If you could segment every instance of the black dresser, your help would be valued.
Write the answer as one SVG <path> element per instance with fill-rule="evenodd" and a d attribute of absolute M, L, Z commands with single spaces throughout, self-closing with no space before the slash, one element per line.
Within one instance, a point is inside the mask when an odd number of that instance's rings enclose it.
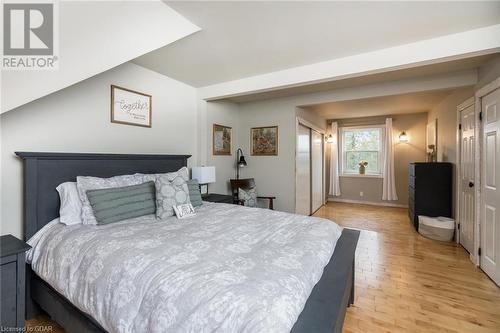
<path fill-rule="evenodd" d="M 408 173 L 409 177 L 408 181 L 409 191 L 409 217 L 416 230 L 418 230 L 418 216 L 422 215 L 434 217 L 440 216 L 447 217 L 452 217 L 452 164 L 441 162 L 418 162 L 409 164 Z"/>

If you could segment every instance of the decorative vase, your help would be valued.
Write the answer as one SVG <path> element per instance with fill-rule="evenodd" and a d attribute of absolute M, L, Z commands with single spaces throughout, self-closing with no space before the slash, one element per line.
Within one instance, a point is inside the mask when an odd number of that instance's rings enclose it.
<path fill-rule="evenodd" d="M 359 166 L 359 174 L 363 174 L 361 175 L 365 174 L 365 166 Z"/>

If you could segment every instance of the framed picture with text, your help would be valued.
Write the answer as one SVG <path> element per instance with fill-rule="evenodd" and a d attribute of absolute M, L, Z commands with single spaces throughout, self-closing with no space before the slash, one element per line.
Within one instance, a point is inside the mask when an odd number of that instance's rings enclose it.
<path fill-rule="evenodd" d="M 111 122 L 114 123 L 146 127 L 152 127 L 152 96 L 132 90 L 114 85 L 111 85 Z"/>

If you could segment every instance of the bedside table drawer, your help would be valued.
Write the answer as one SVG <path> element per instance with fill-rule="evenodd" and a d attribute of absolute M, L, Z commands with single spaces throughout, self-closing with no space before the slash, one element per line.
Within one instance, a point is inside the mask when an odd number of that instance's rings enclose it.
<path fill-rule="evenodd" d="M 0 322 L 2 327 L 16 327 L 17 323 L 17 292 L 16 294 L 17 286 L 17 261 L 11 261 L 0 266 L 0 277 L 1 283 L 0 288 L 0 293 L 2 298 L 1 303 Z"/>

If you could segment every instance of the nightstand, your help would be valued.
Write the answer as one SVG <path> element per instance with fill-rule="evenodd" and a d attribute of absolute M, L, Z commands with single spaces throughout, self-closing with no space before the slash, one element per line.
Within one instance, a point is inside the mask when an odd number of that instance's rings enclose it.
<path fill-rule="evenodd" d="M 0 236 L 0 279 L 1 283 L 0 290 L 1 297 L 0 324 L 1 328 L 24 328 L 25 318 L 25 253 L 31 246 L 11 235 Z"/>
<path fill-rule="evenodd" d="M 205 201 L 217 203 L 222 203 L 233 204 L 233 199 L 232 195 L 227 195 L 211 193 L 205 196 L 202 196 L 202 200 Z"/>

